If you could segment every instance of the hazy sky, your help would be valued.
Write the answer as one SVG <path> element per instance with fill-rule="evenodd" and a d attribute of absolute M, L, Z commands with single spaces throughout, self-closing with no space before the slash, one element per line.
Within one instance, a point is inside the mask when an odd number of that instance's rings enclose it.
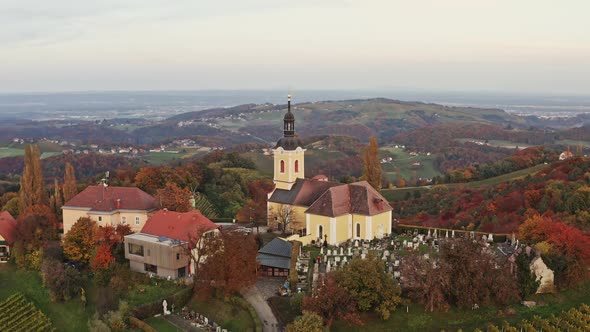
<path fill-rule="evenodd" d="M 566 94 L 590 94 L 590 1 L 586 0 L 307 0 L 98 0 L 92 1 L 68 0 L 0 0 L 0 92 L 26 91 L 224 89 L 395 89 L 542 92 Z"/>

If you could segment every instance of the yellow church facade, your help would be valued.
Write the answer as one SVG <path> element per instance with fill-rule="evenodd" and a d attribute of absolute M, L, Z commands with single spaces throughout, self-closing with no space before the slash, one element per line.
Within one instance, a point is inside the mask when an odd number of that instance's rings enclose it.
<path fill-rule="evenodd" d="M 365 181 L 348 184 L 332 182 L 321 176 L 305 180 L 305 150 L 300 140 L 295 134 L 295 118 L 291 110 L 291 102 L 289 96 L 287 112 L 284 117 L 284 137 L 279 140 L 273 149 L 275 189 L 269 194 L 268 205 L 268 221 L 271 228 L 297 234 L 309 240 L 324 241 L 332 245 L 355 239 L 363 239 L 370 240 L 383 237 L 391 233 L 392 208 L 384 198 L 370 185 Z"/>

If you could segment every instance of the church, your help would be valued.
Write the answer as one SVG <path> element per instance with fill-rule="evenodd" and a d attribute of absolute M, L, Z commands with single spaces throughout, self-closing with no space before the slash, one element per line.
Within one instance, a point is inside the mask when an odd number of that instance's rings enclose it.
<path fill-rule="evenodd" d="M 333 246 L 351 239 L 363 239 L 370 240 L 391 234 L 392 220 L 392 208 L 384 197 L 367 182 L 363 181 L 349 184 L 328 181 L 327 177 L 319 175 L 311 179 L 305 179 L 305 150 L 301 141 L 295 133 L 295 117 L 291 109 L 291 98 L 289 95 L 287 112 L 284 116 L 284 137 L 280 138 L 273 149 L 274 169 L 273 179 L 275 186 L 268 199 L 268 223 L 270 228 L 300 235 L 303 242 L 324 241 Z"/>

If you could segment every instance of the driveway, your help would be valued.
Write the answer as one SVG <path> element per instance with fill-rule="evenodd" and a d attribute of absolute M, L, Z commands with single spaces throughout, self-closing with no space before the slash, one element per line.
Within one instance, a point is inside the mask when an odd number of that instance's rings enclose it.
<path fill-rule="evenodd" d="M 265 298 L 262 296 L 260 291 L 256 285 L 255 285 L 248 289 L 242 292 L 243 297 L 253 306 L 259 317 L 262 322 L 263 328 L 263 332 L 272 332 L 279 331 L 279 327 L 278 322 L 273 313 Z"/>

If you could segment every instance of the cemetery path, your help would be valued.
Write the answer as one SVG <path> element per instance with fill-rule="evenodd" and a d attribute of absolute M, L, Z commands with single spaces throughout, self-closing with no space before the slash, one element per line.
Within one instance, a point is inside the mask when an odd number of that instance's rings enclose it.
<path fill-rule="evenodd" d="M 279 327 L 278 322 L 266 300 L 262 297 L 261 293 L 256 285 L 255 285 L 250 288 L 242 292 L 242 294 L 247 301 L 253 306 L 259 317 L 262 323 L 263 327 L 263 332 L 272 332 L 279 331 Z"/>

